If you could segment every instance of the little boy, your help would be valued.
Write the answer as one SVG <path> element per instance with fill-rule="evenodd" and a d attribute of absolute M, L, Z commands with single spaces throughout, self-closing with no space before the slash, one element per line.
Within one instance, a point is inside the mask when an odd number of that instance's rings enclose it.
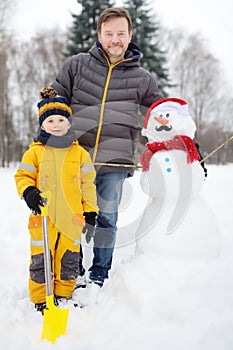
<path fill-rule="evenodd" d="M 43 192 L 47 191 L 51 192 L 51 200 L 48 209 L 48 218 L 49 242 L 53 275 L 53 291 L 56 301 L 60 298 L 69 298 L 73 291 L 79 271 L 80 237 L 84 227 L 86 234 L 92 234 L 98 208 L 96 202 L 96 189 L 94 184 L 95 172 L 89 153 L 78 144 L 75 132 L 70 129 L 72 111 L 66 98 L 57 95 L 54 89 L 47 86 L 40 91 L 41 100 L 37 104 L 39 117 L 40 133 L 24 154 L 20 165 L 15 175 L 16 184 L 19 195 L 25 200 L 32 212 L 30 216 L 28 226 L 31 238 L 31 254 L 29 284 L 30 299 L 34 303 L 37 310 L 42 312 L 46 305 L 46 292 L 44 270 L 44 255 L 41 211 L 39 206 L 43 206 Z"/>

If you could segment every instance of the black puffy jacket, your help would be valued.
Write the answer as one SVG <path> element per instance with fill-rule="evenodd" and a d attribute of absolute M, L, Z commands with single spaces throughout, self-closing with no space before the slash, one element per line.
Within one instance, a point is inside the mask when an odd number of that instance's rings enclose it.
<path fill-rule="evenodd" d="M 136 145 L 139 127 L 139 113 L 141 109 L 149 107 L 155 100 L 162 98 L 155 81 L 149 72 L 140 67 L 140 63 L 141 53 L 135 44 L 130 43 L 124 59 L 116 64 L 112 65 L 109 61 L 102 49 L 101 45 L 97 42 L 87 53 L 80 53 L 69 58 L 65 62 L 52 85 L 59 94 L 65 96 L 69 101 L 74 114 L 73 117 L 72 127 L 77 133 L 80 145 L 90 152 L 94 163 L 108 163 L 133 164 Z M 122 168 L 105 166 L 100 171 L 122 171 Z"/>

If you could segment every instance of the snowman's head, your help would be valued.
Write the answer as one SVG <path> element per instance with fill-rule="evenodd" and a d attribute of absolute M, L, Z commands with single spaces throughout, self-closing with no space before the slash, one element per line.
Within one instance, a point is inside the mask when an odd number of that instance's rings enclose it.
<path fill-rule="evenodd" d="M 152 104 L 149 108 L 145 117 L 144 126 L 142 130 L 142 135 L 147 137 L 150 142 L 155 141 L 165 141 L 170 139 L 177 135 L 183 135 L 188 136 L 193 139 L 195 135 L 196 126 L 193 120 L 189 114 L 187 102 L 181 99 L 175 98 L 165 98 L 157 101 Z"/>

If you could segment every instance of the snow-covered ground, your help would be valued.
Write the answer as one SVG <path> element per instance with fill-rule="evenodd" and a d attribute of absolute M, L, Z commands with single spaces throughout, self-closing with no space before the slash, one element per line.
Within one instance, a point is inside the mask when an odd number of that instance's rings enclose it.
<path fill-rule="evenodd" d="M 29 300 L 27 287 L 29 254 L 29 237 L 27 226 L 29 211 L 25 203 L 17 197 L 13 176 L 16 169 L 0 169 L 0 187 L 1 201 L 0 220 L 1 224 L 0 241 L 1 252 L 0 256 L 1 286 L 0 340 L 1 348 L 5 350 L 61 349 L 78 350 L 101 350 L 105 348 L 109 350 L 142 350 L 233 350 L 233 237 L 232 233 L 233 221 L 233 183 L 232 178 L 233 164 L 222 166 L 208 166 L 209 175 L 203 186 L 202 194 L 213 211 L 219 223 L 221 239 L 220 253 L 218 257 L 209 261 L 196 260 L 192 261 L 175 259 L 154 254 L 134 255 L 135 242 L 133 234 L 139 223 L 140 216 L 148 201 L 139 184 L 140 171 L 126 181 L 119 220 L 119 234 L 111 276 L 102 289 L 96 295 L 93 291 L 83 289 L 81 293 L 87 293 L 89 305 L 83 309 L 71 308 L 68 323 L 67 335 L 58 339 L 55 346 L 45 340 L 41 343 L 42 316 L 34 310 Z M 89 264 L 92 257 L 90 248 L 85 246 L 85 265 Z M 203 225 L 208 226 L 203 218 Z M 123 238 L 125 232 L 127 239 Z"/>

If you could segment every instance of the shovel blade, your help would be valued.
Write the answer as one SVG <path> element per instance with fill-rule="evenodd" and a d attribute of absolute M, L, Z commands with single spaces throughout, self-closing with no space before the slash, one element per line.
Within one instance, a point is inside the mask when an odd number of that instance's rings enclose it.
<path fill-rule="evenodd" d="M 45 339 L 53 343 L 55 343 L 56 339 L 60 337 L 61 335 L 65 335 L 67 326 L 69 313 L 69 309 L 61 309 L 54 305 L 54 300 L 53 295 L 51 296 L 47 296 L 46 298 L 46 302 L 48 309 L 44 309 L 43 324 L 42 335 L 41 340 Z"/>

